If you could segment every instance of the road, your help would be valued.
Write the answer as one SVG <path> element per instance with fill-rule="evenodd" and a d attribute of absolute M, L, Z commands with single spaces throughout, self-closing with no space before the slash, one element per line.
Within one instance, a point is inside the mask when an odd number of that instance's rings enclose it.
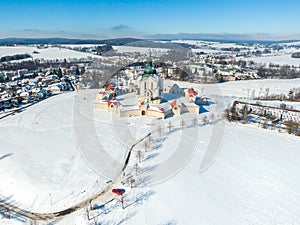
<path fill-rule="evenodd" d="M 126 158 L 124 165 L 122 169 L 115 180 L 110 183 L 103 189 L 89 197 L 78 203 L 72 206 L 61 211 L 56 212 L 44 213 L 32 212 L 21 208 L 5 200 L 0 199 L 0 211 L 9 213 L 10 214 L 15 214 L 23 218 L 35 221 L 50 221 L 69 214 L 85 207 L 89 206 L 91 201 L 96 200 L 99 202 L 105 203 L 114 198 L 113 194 L 111 193 L 111 189 L 114 188 L 114 185 L 122 181 L 123 173 L 127 166 L 130 159 L 131 153 L 135 146 L 151 135 L 149 132 L 148 134 L 141 138 L 134 144 L 131 147 Z"/>

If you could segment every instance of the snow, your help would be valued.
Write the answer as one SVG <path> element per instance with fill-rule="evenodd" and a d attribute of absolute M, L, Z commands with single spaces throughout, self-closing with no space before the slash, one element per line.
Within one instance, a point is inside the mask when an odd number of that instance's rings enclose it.
<path fill-rule="evenodd" d="M 250 97 L 252 91 L 255 90 L 255 96 L 258 96 L 260 92 L 260 89 L 262 89 L 262 95 L 266 94 L 265 88 L 269 88 L 269 94 L 282 94 L 280 93 L 288 94 L 288 93 L 292 88 L 296 87 L 300 87 L 300 79 L 295 79 L 289 80 L 287 79 L 285 80 L 267 79 L 265 80 L 250 80 L 246 81 L 230 82 L 222 83 L 218 85 L 205 85 L 205 89 L 208 93 L 215 88 L 219 87 L 223 95 L 228 96 L 234 96 L 247 97 L 248 95 L 248 91 L 250 88 Z"/>
<path fill-rule="evenodd" d="M 90 53 L 86 53 L 68 49 L 56 47 L 51 47 L 40 49 L 39 49 L 35 46 L 16 46 L 10 47 L 4 46 L 0 46 L 0 57 L 11 55 L 20 54 L 30 54 L 33 58 L 34 59 L 43 59 L 47 60 L 56 59 L 63 60 L 61 59 L 78 58 L 86 58 L 90 57 L 94 58 L 98 58 L 101 56 L 97 56 Z M 39 54 L 33 54 L 34 50 L 35 51 L 39 52 Z"/>
<path fill-rule="evenodd" d="M 225 53 L 227 52 L 217 50 L 202 48 L 198 48 L 196 49 L 192 49 L 192 52 L 197 52 L 195 53 L 199 52 L 203 52 L 209 54 L 220 54 Z"/>
<path fill-rule="evenodd" d="M 252 47 L 241 45 L 234 43 L 227 43 L 215 42 L 211 41 L 211 42 L 206 41 L 194 40 L 174 40 L 171 42 L 176 43 L 182 43 L 199 46 L 200 47 L 209 46 L 211 48 L 215 48 L 220 50 L 222 48 L 252 48 Z"/>
<path fill-rule="evenodd" d="M 176 83 L 181 87 L 186 88 L 191 86 L 200 91 L 198 92 L 201 96 L 203 94 L 210 95 L 216 95 L 228 97 L 232 97 L 232 96 L 245 98 L 246 97 L 251 97 L 253 90 L 256 97 L 261 96 L 266 94 L 266 88 L 269 88 L 269 95 L 274 94 L 282 94 L 280 93 L 288 94 L 291 89 L 300 87 L 300 78 L 295 79 L 275 79 L 253 80 L 249 80 L 228 82 L 213 84 L 191 84 L 187 82 L 182 82 L 167 80 L 164 83 L 165 86 L 172 85 Z"/>
<path fill-rule="evenodd" d="M 269 65 L 270 63 L 278 65 L 287 65 L 299 67 L 300 65 L 300 59 L 298 58 L 293 58 L 292 59 L 291 54 L 283 54 L 283 55 L 265 56 L 258 57 L 254 57 L 244 58 L 244 60 L 249 61 L 253 61 L 256 63 Z"/>
<path fill-rule="evenodd" d="M 106 44 L 63 44 L 59 46 L 61 46 L 71 48 L 86 48 L 84 47 L 88 48 L 91 48 L 99 46 L 103 46 Z"/>
<path fill-rule="evenodd" d="M 139 169 L 138 176 L 134 175 L 137 150 L 144 149 L 144 142 L 136 145 L 125 173 L 131 173 L 136 178 L 135 187 L 131 188 L 118 182 L 113 184 L 114 188 L 121 187 L 127 189 L 124 197 L 125 209 L 123 210 L 116 196 L 112 194 L 110 199 L 97 199 L 92 203 L 100 205 L 106 203 L 105 207 L 90 212 L 100 224 L 264 224 L 297 224 L 300 219 L 299 213 L 300 207 L 300 165 L 298 161 L 300 154 L 300 138 L 291 135 L 279 133 L 249 125 L 225 123 L 221 120 L 212 124 L 191 126 L 194 115 L 186 113 L 181 116 L 165 120 L 159 120 L 143 117 L 120 118 L 115 114 L 92 108 L 98 90 L 85 90 L 83 91 L 67 93 L 52 97 L 30 107 L 23 112 L 0 120 L 0 188 L 2 196 L 9 196 L 24 208 L 38 212 L 49 212 L 58 211 L 81 201 L 107 186 L 107 181 L 119 171 L 124 162 L 130 146 L 149 132 L 157 130 L 159 126 L 163 128 L 161 138 L 156 131 L 151 138 L 150 148 L 143 154 Z M 292 86 L 300 84 L 300 79 L 295 80 L 271 80 L 225 83 L 218 86 L 224 95 L 245 95 L 243 88 L 257 88 L 261 85 L 275 91 L 283 91 Z M 93 224 L 93 220 L 87 222 L 86 208 L 84 208 L 57 221 L 56 224 Z M 203 170 L 201 166 L 211 140 L 216 146 L 218 153 L 208 168 Z M 180 83 L 181 87 L 196 87 L 198 92 L 202 86 L 196 84 Z M 102 146 L 97 146 L 91 128 L 95 129 L 95 134 Z M 109 154 L 113 161 L 98 159 Z M 225 127 L 224 131 L 217 135 L 215 128 Z M 204 92 L 212 91 L 213 87 L 209 85 L 204 87 Z M 183 118 L 187 126 L 181 130 L 180 123 Z M 169 132 L 167 127 L 170 120 L 174 128 Z M 198 116 L 200 124 L 204 116 L 210 113 L 205 113 Z M 1 224 L 7 224 L 7 219 L 0 219 Z M 12 224 L 19 224 L 17 220 L 10 220 Z M 50 192 L 54 203 L 51 204 Z M 106 171 L 109 166 L 113 171 Z M 106 165 L 112 161 L 114 165 Z"/>
<path fill-rule="evenodd" d="M 264 101 L 259 101 L 265 106 L 271 106 L 275 107 L 280 108 L 280 106 L 282 103 L 286 104 L 287 108 L 290 108 L 291 107 L 296 110 L 300 110 L 300 102 L 296 102 L 282 101 L 270 101 L 262 100 Z M 258 102 L 256 101 L 258 100 L 247 100 L 247 102 L 254 103 Z"/>
<path fill-rule="evenodd" d="M 212 47 L 219 48 L 219 49 L 224 48 L 249 48 L 246 46 L 240 45 L 233 43 L 215 43 L 211 44 Z"/>
<path fill-rule="evenodd" d="M 293 45 L 300 45 L 300 41 L 297 41 L 293 42 L 281 43 L 284 45 L 290 46 Z"/>
<path fill-rule="evenodd" d="M 125 195 L 125 210 L 121 209 L 120 203 L 116 202 L 106 206 L 108 213 L 104 215 L 103 210 L 98 210 L 97 222 L 103 224 L 202 224 L 297 224 L 299 217 L 300 184 L 298 180 L 299 175 L 299 164 L 297 160 L 300 153 L 299 149 L 300 142 L 298 138 L 248 126 L 242 126 L 235 124 L 226 124 L 221 150 L 216 160 L 209 169 L 203 172 L 199 171 L 201 161 L 205 152 L 207 141 L 210 137 L 211 125 L 198 128 L 201 134 L 198 138 L 199 146 L 190 146 L 188 137 L 182 139 L 187 148 L 196 147 L 195 151 L 192 157 L 181 171 L 163 182 L 150 186 L 141 186 L 131 189 L 129 193 Z M 149 168 L 159 162 L 166 160 L 166 154 L 173 150 L 184 133 L 177 131 L 167 137 L 161 148 L 151 150 L 149 154 L 154 156 L 142 163 L 143 168 Z M 155 170 L 140 175 L 141 179 L 150 174 L 155 175 Z"/>
<path fill-rule="evenodd" d="M 160 48 L 153 48 L 141 47 L 125 46 L 113 46 L 113 49 L 117 51 L 118 52 L 122 53 L 127 52 L 138 52 L 142 53 L 146 54 L 144 53 L 149 53 L 149 51 L 156 52 L 166 52 L 170 49 Z"/>
<path fill-rule="evenodd" d="M 76 150 L 76 146 L 72 124 L 72 105 L 74 94 L 70 93 L 52 97 L 33 106 L 23 112 L 1 120 L 0 131 L 0 143 L 1 156 L 9 155 L 1 161 L 1 178 L 0 182 L 1 194 L 5 196 L 12 196 L 22 207 L 36 211 L 44 211 L 56 209 L 62 209 L 91 193 L 105 181 L 95 173 L 85 162 L 80 153 Z M 51 203 L 50 192 L 52 196 L 53 204 Z"/>
<path fill-rule="evenodd" d="M 119 100 L 122 105 L 127 106 L 131 106 L 138 105 L 138 100 L 137 102 L 136 94 L 132 92 L 133 93 L 128 93 L 122 94 L 117 96 L 117 100 Z"/>
<path fill-rule="evenodd" d="M 251 121 L 252 122 L 260 122 L 262 119 L 263 118 L 254 114 L 248 114 L 247 116 L 247 120 Z"/>

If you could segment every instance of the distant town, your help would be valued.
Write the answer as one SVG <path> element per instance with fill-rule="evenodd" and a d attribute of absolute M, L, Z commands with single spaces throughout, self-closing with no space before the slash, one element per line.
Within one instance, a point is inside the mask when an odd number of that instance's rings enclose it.
<path fill-rule="evenodd" d="M 261 63 L 255 59 L 263 60 L 272 57 L 285 57 L 288 53 L 291 61 L 299 56 L 297 51 L 300 47 L 300 43 L 246 44 L 217 44 L 213 42 L 199 41 L 182 41 L 169 42 L 145 42 L 151 47 L 138 47 L 134 45 L 145 46 L 144 42 L 140 41 L 136 44 L 128 43 L 124 46 L 114 46 L 110 44 L 64 45 L 59 44 L 51 45 L 47 44 L 39 45 L 26 45 L 24 50 L 17 54 L 18 46 L 2 46 L 3 49 L 16 49 L 16 54 L 1 53 L 0 76 L 0 108 L 2 112 L 21 107 L 65 91 L 72 91 L 76 88 L 96 88 L 108 86 L 109 78 L 119 71 L 124 74 L 138 75 L 144 69 L 151 54 L 153 65 L 163 79 L 167 79 L 197 83 L 212 83 L 229 82 L 241 80 L 266 79 L 287 79 L 300 77 L 300 60 L 295 63 Z M 58 59 L 39 56 L 41 52 L 46 50 L 61 52 L 65 50 L 82 53 L 81 58 L 72 58 L 66 55 Z M 261 93 L 255 93 L 249 90 L 248 97 L 253 99 L 263 97 Z M 28 49 L 33 51 L 25 53 Z M 271 95 L 267 97 L 271 99 Z"/>

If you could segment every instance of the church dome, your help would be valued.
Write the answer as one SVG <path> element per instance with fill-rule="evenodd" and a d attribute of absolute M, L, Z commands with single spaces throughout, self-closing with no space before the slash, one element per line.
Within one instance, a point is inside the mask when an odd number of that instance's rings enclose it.
<path fill-rule="evenodd" d="M 148 65 L 144 70 L 144 74 L 156 74 L 156 70 L 150 65 Z"/>

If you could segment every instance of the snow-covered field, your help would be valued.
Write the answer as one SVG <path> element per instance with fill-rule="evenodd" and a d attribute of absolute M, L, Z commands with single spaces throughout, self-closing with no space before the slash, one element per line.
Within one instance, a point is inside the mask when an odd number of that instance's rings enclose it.
<path fill-rule="evenodd" d="M 300 45 L 300 41 L 297 41 L 293 42 L 283 43 L 283 44 L 288 46 L 295 45 Z"/>
<path fill-rule="evenodd" d="M 145 53 L 149 53 L 149 51 L 154 52 L 159 52 L 164 53 L 162 52 L 166 52 L 170 49 L 160 48 L 153 48 L 141 47 L 125 46 L 113 46 L 113 49 L 117 51 L 118 52 L 122 53 L 127 52 L 136 52 Z"/>
<path fill-rule="evenodd" d="M 183 43 L 188 44 L 195 45 L 199 47 L 199 49 L 193 49 L 194 52 L 203 52 L 211 54 L 216 53 L 225 53 L 220 50 L 223 48 L 236 48 L 247 49 L 246 51 L 251 50 L 249 51 L 254 51 L 258 50 L 262 51 L 266 48 L 260 47 L 261 48 L 256 48 L 252 46 L 245 46 L 234 43 L 229 43 L 209 42 L 193 40 L 174 40 L 173 43 Z M 267 66 L 271 63 L 273 64 L 284 65 L 291 65 L 299 67 L 300 65 L 300 59 L 293 58 L 292 59 L 291 54 L 299 51 L 298 49 L 291 47 L 290 48 L 286 48 L 282 50 L 281 49 L 279 53 L 276 53 L 281 55 L 270 55 L 258 57 L 254 57 L 240 58 L 243 60 L 250 61 L 254 61 L 255 63 L 264 64 Z M 289 46 L 293 44 L 297 44 L 300 42 L 295 42 L 293 43 L 287 43 L 284 45 Z M 226 54 L 230 53 L 227 50 Z"/>
<path fill-rule="evenodd" d="M 300 154 L 300 140 L 294 137 L 275 133 L 246 126 L 242 127 L 231 124 L 227 124 L 220 153 L 211 167 L 203 173 L 199 172 L 199 165 L 205 151 L 207 140 L 211 137 L 205 132 L 210 128 L 206 127 L 200 130 L 201 135 L 198 140 L 199 145 L 192 158 L 183 170 L 170 179 L 153 187 L 135 190 L 135 192 L 154 193 L 137 210 L 133 207 L 127 209 L 127 214 L 135 213 L 126 224 L 236 224 L 297 224 L 300 218 L 298 212 L 300 208 L 299 202 L 300 198 L 299 192 L 300 184 L 297 179 L 299 175 L 299 164 L 296 157 Z M 169 137 L 171 143 L 179 137 L 178 133 Z M 118 211 L 109 215 L 110 219 L 118 215 Z M 186 138 L 186 148 L 192 147 Z M 104 216 L 99 222 L 110 220 Z M 113 224 L 118 224 L 115 219 Z"/>
<path fill-rule="evenodd" d="M 197 52 L 195 53 L 199 52 L 203 52 L 209 54 L 218 54 L 227 53 L 219 50 L 216 50 L 204 48 L 199 48 L 197 49 L 192 49 L 192 52 Z"/>
<path fill-rule="evenodd" d="M 38 212 L 51 212 L 66 208 L 100 190 L 107 185 L 107 181 L 119 171 L 130 146 L 141 137 L 150 131 L 156 130 L 160 126 L 164 128 L 161 135 L 156 134 L 152 137 L 150 148 L 143 154 L 139 169 L 138 176 L 134 176 L 135 151 L 130 162 L 130 166 L 125 173 L 132 173 L 136 180 L 134 189 L 125 184 L 126 192 L 124 197 L 125 209 L 121 209 L 120 202 L 114 200 L 90 213 L 101 224 L 267 224 L 297 224 L 300 220 L 299 212 L 300 208 L 300 165 L 298 161 L 300 154 L 300 139 L 291 135 L 283 134 L 246 125 L 226 123 L 224 131 L 220 134 L 215 131 L 215 127 L 222 126 L 223 122 L 201 126 L 188 126 L 183 129 L 174 127 L 170 133 L 167 128 L 170 120 L 173 125 L 180 124 L 181 118 L 175 117 L 164 121 L 141 117 L 119 118 L 113 114 L 89 108 L 97 90 L 87 90 L 80 94 L 73 92 L 52 97 L 33 106 L 21 113 L 0 120 L 0 184 L 1 196 L 9 196 L 22 207 Z M 269 84 L 270 90 L 279 85 L 278 81 L 264 81 L 235 82 L 222 84 L 221 89 L 229 95 L 244 94 L 242 88 Z M 94 224 L 94 220 L 87 222 L 86 210 L 82 209 L 59 220 L 56 224 Z M 200 169 L 211 139 L 219 153 L 207 171 Z M 19 224 L 17 220 L 0 218 L 0 224 Z M 194 116 L 190 114 L 183 114 L 182 119 L 188 124 Z M 291 82 L 283 81 L 279 91 L 284 90 Z M 116 162 L 111 171 L 106 170 L 110 161 Z M 93 140 L 95 134 L 101 145 L 97 146 Z M 98 160 L 107 154 L 112 158 L 104 160 Z M 156 177 L 160 182 L 148 186 Z M 161 171 L 171 170 L 169 176 Z M 136 149 L 144 149 L 142 142 Z M 104 204 L 95 200 L 92 204 Z M 115 187 L 123 187 L 119 182 Z M 205 113 L 199 116 L 200 121 Z M 300 80 L 292 80 L 294 84 Z M 239 83 L 240 88 L 235 90 Z M 111 198 L 116 197 L 111 193 Z"/>
<path fill-rule="evenodd" d="M 30 54 L 33 58 L 34 59 L 43 59 L 48 60 L 57 59 L 59 60 L 73 58 L 86 58 L 90 57 L 95 58 L 99 58 L 100 56 L 95 55 L 88 53 L 81 52 L 63 48 L 54 47 L 50 47 L 42 49 L 38 49 L 37 47 L 33 46 L 15 46 L 11 47 L 5 46 L 0 46 L 0 57 L 7 56 L 11 56 L 17 54 Z M 34 51 L 38 52 L 40 54 L 33 54 Z"/>
<path fill-rule="evenodd" d="M 194 40 L 174 40 L 171 42 L 176 43 L 182 43 L 186 44 L 195 45 L 201 47 L 206 46 L 206 47 L 208 46 L 212 48 L 215 48 L 219 50 L 222 48 L 246 48 L 255 49 L 252 47 L 241 45 L 234 43 L 225 43 L 217 42 L 209 41 L 211 42 L 206 41 Z"/>
<path fill-rule="evenodd" d="M 90 48 L 98 46 L 102 46 L 105 44 L 62 44 L 61 46 L 73 48 L 83 48 L 85 47 Z"/>
<path fill-rule="evenodd" d="M 292 59 L 291 54 L 284 54 L 282 55 L 270 56 L 254 57 L 244 58 L 244 60 L 249 61 L 253 61 L 253 62 L 268 66 L 270 63 L 278 65 L 287 65 L 299 67 L 300 65 L 300 59 L 298 58 L 293 58 Z"/>
<path fill-rule="evenodd" d="M 263 100 L 265 101 L 259 101 L 265 106 L 270 106 L 280 108 L 280 105 L 283 103 L 285 103 L 287 107 L 287 108 L 291 108 L 291 107 L 296 110 L 300 110 L 300 102 L 296 102 L 284 101 L 269 101 Z M 256 100 L 246 100 L 251 103 L 255 103 L 258 101 Z"/>
<path fill-rule="evenodd" d="M 228 82 L 213 84 L 192 84 L 185 82 L 180 82 L 168 80 L 164 82 L 164 85 L 171 85 L 176 82 L 179 86 L 184 87 L 189 87 L 191 86 L 201 91 L 199 93 L 210 95 L 221 95 L 227 97 L 241 97 L 243 98 L 252 97 L 253 90 L 255 97 L 262 96 L 266 95 L 266 88 L 270 89 L 269 90 L 269 94 L 288 94 L 291 89 L 296 88 L 300 88 L 300 79 L 299 78 L 295 79 L 283 79 L 279 80 L 275 79 L 255 80 L 236 81 L 232 82 Z"/>
<path fill-rule="evenodd" d="M 220 87 L 221 92 L 225 96 L 229 96 L 248 97 L 248 91 L 250 96 L 250 98 L 253 91 L 254 89 L 254 92 L 255 96 L 259 96 L 259 94 L 263 95 L 266 94 L 266 88 L 270 89 L 269 90 L 269 94 L 282 94 L 280 93 L 288 94 L 289 90 L 294 88 L 299 88 L 300 86 L 300 79 L 284 80 L 267 79 L 265 80 L 253 80 L 233 82 L 227 82 L 219 84 L 205 85 L 205 89 L 208 93 L 215 88 Z M 260 92 L 261 88 L 262 90 L 260 94 Z"/>

